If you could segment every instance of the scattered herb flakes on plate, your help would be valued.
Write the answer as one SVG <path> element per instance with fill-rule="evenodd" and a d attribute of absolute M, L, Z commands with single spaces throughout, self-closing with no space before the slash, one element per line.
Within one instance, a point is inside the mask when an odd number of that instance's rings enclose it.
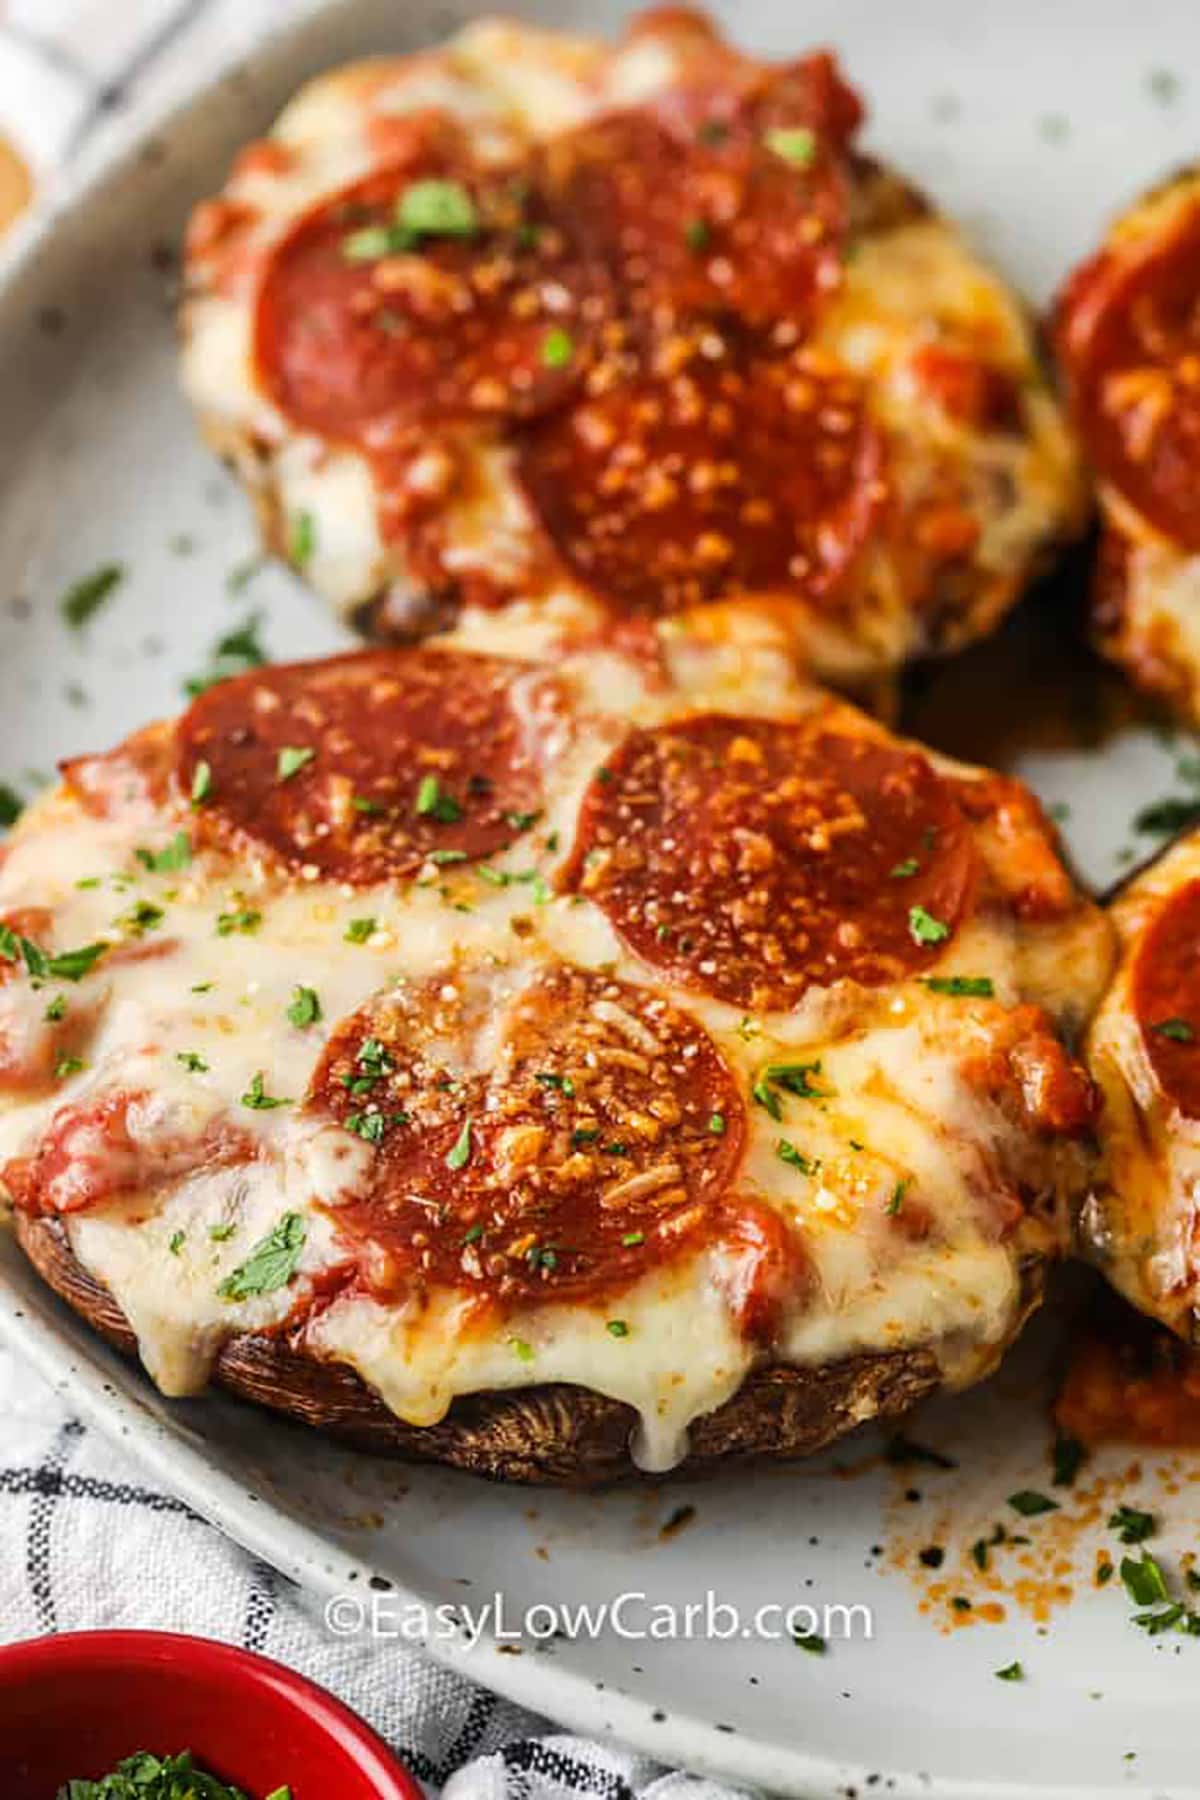
<path fill-rule="evenodd" d="M 125 569 L 121 564 L 111 563 L 99 567 L 70 586 L 59 601 L 59 609 L 64 622 L 73 630 L 80 630 L 90 622 L 110 598 L 125 577 Z"/>

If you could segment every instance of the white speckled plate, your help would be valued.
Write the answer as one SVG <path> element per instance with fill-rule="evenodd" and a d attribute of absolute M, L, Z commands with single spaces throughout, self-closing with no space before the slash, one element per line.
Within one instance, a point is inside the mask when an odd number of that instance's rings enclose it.
<path fill-rule="evenodd" d="M 502 1588 L 512 1618 L 534 1602 L 599 1602 L 630 1591 L 681 1606 L 713 1593 L 742 1608 L 804 1600 L 871 1607 L 875 1633 L 812 1656 L 787 1641 L 631 1639 L 616 1632 L 510 1653 L 484 1642 L 466 1664 L 480 1679 L 585 1731 L 614 1733 L 668 1759 L 805 1796 L 886 1794 L 986 1800 L 1200 1796 L 1195 1754 L 1200 1642 L 1136 1631 L 1118 1581 L 1098 1591 L 1090 1579 L 1123 1456 L 1090 1464 L 1056 1515 L 1023 1523 L 1005 1504 L 1015 1489 L 1048 1486 L 1044 1373 L 1054 1332 L 1044 1328 L 986 1390 L 925 1414 L 913 1431 L 958 1459 L 956 1470 L 882 1463 L 869 1440 L 842 1450 L 843 1461 L 695 1487 L 635 1489 L 602 1497 L 539 1495 L 370 1462 L 221 1399 L 165 1404 L 45 1293 L 0 1233 L 0 1329 L 101 1424 L 124 1437 L 163 1479 L 264 1557 L 316 1588 L 478 1605 Z M 215 185 L 235 144 L 262 124 L 304 73 L 369 47 L 413 45 L 446 31 L 469 7 L 340 0 L 106 155 L 65 192 L 52 219 L 17 236 L 0 286 L 0 778 L 27 792 L 60 755 L 100 746 L 180 702 L 180 679 L 205 663 L 213 643 L 256 611 L 274 655 L 319 652 L 343 641 L 312 597 L 276 569 L 229 589 L 255 546 L 241 498 L 198 446 L 174 382 L 168 259 L 192 199 Z M 746 39 L 780 53 L 822 39 L 838 46 L 871 100 L 875 143 L 961 218 L 1037 301 L 1137 187 L 1200 150 L 1200 15 L 1192 0 L 1123 1 L 815 0 L 803 9 L 749 0 L 727 10 Z M 1005 757 L 1054 801 L 1072 803 L 1068 833 L 1083 872 L 1101 885 L 1130 859 L 1125 820 L 1170 784 L 1171 754 L 1159 736 L 1129 725 L 1089 752 L 1062 726 L 1083 677 L 1059 652 L 1072 627 L 1053 591 L 1001 641 L 938 677 L 913 716 L 954 748 Z M 1163 1512 L 1162 1555 L 1169 1565 L 1200 1540 L 1200 1467 L 1148 1460 L 1125 1494 Z M 128 576 L 87 629 L 68 631 L 57 602 L 74 579 L 114 561 Z M 971 1559 L 970 1545 L 1002 1519 L 1032 1542 L 995 1553 L 996 1592 Z M 601 0 L 544 0 L 529 11 L 591 29 L 622 10 Z M 931 1542 L 945 1547 L 943 1568 L 922 1569 L 917 1552 Z M 951 1631 L 956 1595 L 972 1600 L 970 1622 Z M 1019 1659 L 1024 1682 L 995 1679 Z"/>

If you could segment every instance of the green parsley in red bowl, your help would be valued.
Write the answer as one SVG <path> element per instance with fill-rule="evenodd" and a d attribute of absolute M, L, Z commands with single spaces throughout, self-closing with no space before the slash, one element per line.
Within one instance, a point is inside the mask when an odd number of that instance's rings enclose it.
<path fill-rule="evenodd" d="M 223 1644 L 189 1636 L 148 1632 L 86 1632 L 28 1641 L 0 1650 L 0 1767 L 4 1800 L 202 1800 L 421 1800 L 421 1790 L 374 1732 L 330 1694 L 278 1663 Z"/>

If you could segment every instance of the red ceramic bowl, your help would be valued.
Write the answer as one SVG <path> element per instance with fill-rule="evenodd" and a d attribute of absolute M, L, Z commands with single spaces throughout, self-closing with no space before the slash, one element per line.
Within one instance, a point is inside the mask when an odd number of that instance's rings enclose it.
<path fill-rule="evenodd" d="M 5 1800 L 51 1800 L 69 1778 L 100 1778 L 123 1757 L 144 1749 L 163 1755 L 190 1749 L 201 1766 L 258 1800 L 288 1784 L 294 1800 L 421 1800 L 421 1791 L 370 1728 L 327 1692 L 273 1661 L 212 1641 L 181 1635 L 133 1631 L 76 1633 L 21 1643 L 0 1651 L 0 1788 Z"/>

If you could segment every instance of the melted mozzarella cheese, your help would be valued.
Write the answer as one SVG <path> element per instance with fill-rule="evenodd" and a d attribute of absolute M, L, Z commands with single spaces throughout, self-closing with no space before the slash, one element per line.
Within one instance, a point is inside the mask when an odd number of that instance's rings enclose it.
<path fill-rule="evenodd" d="M 970 556 L 970 594 L 956 563 L 953 604 L 939 602 L 938 560 L 877 540 L 843 606 L 826 610 L 786 594 L 799 647 L 826 678 L 852 685 L 868 681 L 927 649 L 949 649 L 987 630 L 1011 603 L 1045 546 L 1076 533 L 1086 505 L 1072 443 L 1038 368 L 1031 332 L 1015 302 L 944 221 L 925 217 L 858 236 L 841 291 L 820 323 L 814 340 L 871 380 L 874 408 L 889 431 L 890 480 L 908 508 L 950 497 L 979 531 Z M 665 18 L 640 29 L 614 50 L 510 22 L 485 21 L 452 38 L 443 51 L 352 66 L 315 80 L 286 108 L 269 140 L 289 152 L 286 168 L 236 168 L 223 198 L 254 215 L 238 236 L 236 279 L 226 278 L 220 253 L 191 256 L 191 294 L 183 310 L 183 381 L 211 440 L 234 460 L 271 519 L 309 515 L 316 547 L 304 574 L 346 617 L 382 599 L 379 627 L 405 633 L 421 612 L 398 546 L 383 544 L 373 503 L 374 479 L 367 458 L 296 432 L 263 397 L 251 355 L 255 286 L 269 249 L 314 202 L 365 174 L 380 159 L 371 136 L 381 120 L 435 105 L 461 122 L 485 161 L 614 107 L 643 104 L 685 74 L 692 27 Z M 482 439 L 460 449 L 465 477 L 439 515 L 450 577 L 478 574 L 512 585 L 515 606 L 529 600 L 561 629 L 602 625 L 602 608 L 564 566 L 543 592 L 529 555 L 539 533 L 510 457 Z M 1000 360 L 1025 395 L 1021 428 L 1003 432 L 954 423 L 913 388 L 909 363 L 919 349 L 938 342 Z M 723 611 L 727 633 L 754 632 L 770 598 Z M 286 555 L 289 533 L 273 532 L 273 547 Z M 742 66 L 733 51 L 724 50 L 731 71 Z"/>
<path fill-rule="evenodd" d="M 736 1253 L 707 1246 L 647 1275 L 603 1304 L 527 1304 L 483 1324 L 459 1292 L 439 1291 L 424 1305 L 386 1305 L 351 1289 L 308 1316 L 304 1297 L 344 1261 L 335 1210 L 369 1184 L 374 1152 L 359 1138 L 299 1106 L 330 1031 L 369 999 L 397 982 L 482 969 L 523 980 L 540 959 L 557 957 L 652 988 L 701 1021 L 735 1075 L 747 1109 L 746 1153 L 735 1187 L 796 1226 L 812 1276 L 785 1304 L 779 1356 L 810 1367 L 863 1350 L 931 1348 L 951 1382 L 982 1372 L 1018 1326 L 1030 1301 L 1017 1272 L 1021 1259 L 1048 1246 L 1047 1230 L 1031 1218 L 1002 1243 L 987 1202 L 1006 1161 L 1034 1158 L 1048 1189 L 1057 1182 L 1054 1159 L 978 1091 L 966 1064 L 988 1038 L 987 1008 L 936 998 L 915 980 L 886 990 L 814 989 L 793 1012 L 748 1019 L 728 1004 L 670 985 L 630 953 L 594 903 L 552 893 L 553 875 L 571 848 L 580 799 L 595 769 L 629 727 L 736 703 L 743 713 L 795 717 L 818 698 L 796 684 L 784 655 L 764 641 L 752 654 L 688 639 L 675 627 L 669 652 L 683 691 L 610 650 L 566 660 L 557 671 L 575 700 L 541 821 L 490 862 L 518 880 L 496 887 L 469 865 L 427 866 L 415 882 L 355 890 L 319 880 L 283 882 L 253 860 L 200 852 L 185 870 L 153 874 L 136 851 L 161 848 L 179 823 L 138 807 L 99 819 L 62 789 L 23 818 L 0 870 L 0 915 L 38 904 L 54 916 L 45 947 L 56 951 L 105 938 L 115 947 L 78 986 L 61 984 L 67 1007 L 104 1000 L 82 1067 L 39 1098 L 8 1093 L 0 1103 L 0 1162 L 36 1152 L 61 1109 L 134 1093 L 126 1130 L 149 1175 L 65 1218 L 74 1254 L 113 1294 L 135 1330 L 147 1368 L 168 1393 L 199 1389 L 224 1339 L 288 1322 L 313 1354 L 349 1363 L 403 1420 L 431 1424 L 463 1393 L 553 1381 L 577 1383 L 630 1405 L 641 1419 L 637 1453 L 646 1468 L 666 1468 L 684 1451 L 688 1423 L 733 1395 L 757 1357 L 735 1321 Z M 990 976 L 1003 1005 L 1035 999 L 1058 1017 L 1083 1004 L 1104 973 L 1103 932 L 1088 912 L 1082 918 L 1024 930 L 978 915 L 955 936 L 940 970 Z M 292 1285 L 241 1300 L 222 1295 L 222 1284 L 287 1212 L 301 1217 L 307 1236 Z M 779 1119 L 750 1096 L 765 1063 L 820 1064 L 819 1095 L 779 1094 Z M 210 1158 L 164 1182 L 161 1161 L 222 1125 L 245 1135 L 249 1152 L 225 1165 Z M 0 1020 L 39 1020 L 57 984 L 36 988 L 21 976 L 0 986 Z M 927 1239 L 895 1228 L 896 1189 L 918 1196 L 933 1222 Z M 297 986 L 319 994 L 321 1020 L 303 1029 L 286 1016 Z M 486 1019 L 472 1057 L 484 1068 L 497 1058 Z M 161 909 L 161 918 L 135 935 L 138 903 Z M 374 921 L 365 943 L 347 939 L 352 920 Z M 803 1167 L 780 1159 L 781 1138 L 803 1154 Z M 247 1107 L 255 1085 L 279 1107 Z M 629 1328 L 621 1337 L 606 1329 L 614 1312 Z M 1042 938 L 1042 955 L 1028 958 L 1028 937 Z"/>

